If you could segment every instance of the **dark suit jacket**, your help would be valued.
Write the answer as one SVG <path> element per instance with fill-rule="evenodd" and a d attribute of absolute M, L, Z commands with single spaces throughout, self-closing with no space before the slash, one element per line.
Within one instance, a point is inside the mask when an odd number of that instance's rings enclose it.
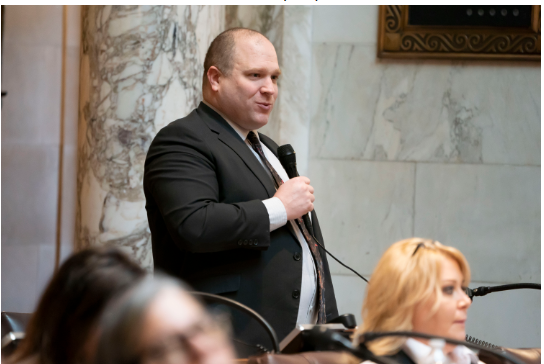
<path fill-rule="evenodd" d="M 272 197 L 276 191 L 272 180 L 258 160 L 230 125 L 220 115 L 203 103 L 186 117 L 173 122 L 158 132 L 149 149 L 145 163 L 144 188 L 148 218 L 152 237 L 152 247 L 155 268 L 181 278 L 197 290 L 226 296 L 247 305 L 263 316 L 275 329 L 280 341 L 295 327 L 299 304 L 298 296 L 295 291 L 301 289 L 302 267 L 302 248 L 288 224 L 270 233 L 269 215 L 262 201 Z M 234 316 L 235 333 L 245 341 L 264 344 L 270 348 L 264 331 L 240 316 Z M 325 271 L 325 284 L 327 320 L 338 315 L 326 254 L 321 250 Z M 259 133 L 261 141 L 275 154 L 278 146 L 268 137 Z M 316 237 L 323 242 L 317 216 L 311 212 Z"/>

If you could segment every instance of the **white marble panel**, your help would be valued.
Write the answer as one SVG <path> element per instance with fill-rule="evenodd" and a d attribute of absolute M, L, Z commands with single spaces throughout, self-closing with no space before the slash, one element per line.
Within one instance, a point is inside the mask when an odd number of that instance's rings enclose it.
<path fill-rule="evenodd" d="M 331 6 L 313 6 L 313 37 L 312 39 L 314 43 L 326 42 L 345 43 L 354 43 L 377 44 L 377 37 L 378 5 L 347 5 L 342 6 L 334 5 Z"/>
<path fill-rule="evenodd" d="M 330 160 L 311 160 L 308 174 L 315 191 L 315 206 L 327 248 L 339 259 L 362 274 L 371 273 L 380 256 L 395 241 L 412 236 L 413 230 L 413 206 L 415 175 L 414 164 L 406 163 Z M 350 272 L 330 258 L 329 263 L 334 274 L 345 274 Z"/>
<path fill-rule="evenodd" d="M 404 61 L 388 62 L 375 60 L 375 46 L 316 44 L 314 50 L 312 101 L 312 122 L 310 155 L 319 158 L 330 158 L 481 163 L 498 163 L 540 166 L 540 67 L 507 63 L 499 64 L 474 65 L 467 62 Z"/>
<path fill-rule="evenodd" d="M 8 93 L 2 100 L 2 119 L 6 122 L 2 122 L 2 143 L 53 144 L 58 145 L 60 133 L 59 126 L 61 102 L 61 78 L 62 52 L 60 47 L 54 46 L 32 45 L 22 45 L 6 42 L 3 49 L 4 53 L 2 68 L 2 90 Z"/>
<path fill-rule="evenodd" d="M 8 245 L 4 243 L 4 239 L 2 239 L 1 270 L 2 281 L 1 288 L 1 310 L 15 312 L 33 312 L 37 298 L 37 282 L 39 259 L 39 245 Z M 5 226 L 3 222 L 1 226 Z"/>
<path fill-rule="evenodd" d="M 56 234 L 58 167 L 59 149 L 55 146 L 10 145 L 5 142 L 2 146 L 2 225 L 1 235 L 3 248 L 9 245 L 34 245 L 47 244 L 54 245 Z"/>
<path fill-rule="evenodd" d="M 312 55 L 311 34 L 312 8 L 308 6 L 289 6 L 284 9 L 283 33 L 289 35 L 283 38 L 282 61 L 282 71 L 279 95 L 280 102 L 279 115 L 280 126 L 279 131 L 279 137 L 276 141 L 278 145 L 291 144 L 296 151 L 298 171 L 300 175 L 306 175 L 308 169 L 309 151 L 309 139 L 310 119 L 308 112 L 310 106 L 311 72 L 310 68 Z"/>
<path fill-rule="evenodd" d="M 75 47 L 79 51 L 81 40 L 81 5 L 66 5 L 66 17 L 67 21 L 66 28 L 66 44 L 68 48 Z"/>
<path fill-rule="evenodd" d="M 38 270 L 37 274 L 36 293 L 36 305 L 46 287 L 49 283 L 54 273 L 55 269 L 56 250 L 56 246 L 46 245 L 39 245 Z"/>
<path fill-rule="evenodd" d="M 62 6 L 25 5 L 9 5 L 5 7 L 5 24 L 4 28 L 5 32 L 3 36 L 4 47 L 11 42 L 21 45 L 45 46 L 47 45 L 61 47 L 62 43 Z M 6 76 L 5 69 L 3 75 Z M 5 53 L 6 48 L 2 49 Z"/>
<path fill-rule="evenodd" d="M 470 263 L 474 280 L 492 282 L 541 282 L 541 242 L 540 214 L 541 183 L 539 167 L 504 166 L 488 165 L 424 164 L 418 163 L 416 171 L 415 222 L 415 235 L 435 239 L 447 245 L 455 246 L 462 251 Z"/>
<path fill-rule="evenodd" d="M 357 325 L 361 326 L 362 322 L 361 314 L 363 301 L 365 296 L 367 283 L 357 276 L 353 274 L 345 275 L 347 274 L 333 274 L 332 278 L 337 304 L 339 314 L 342 315 L 348 313 L 355 314 Z M 368 279 L 370 277 L 364 277 Z"/>
<path fill-rule="evenodd" d="M 529 165 L 540 165 L 541 133 L 541 71 L 540 64 L 511 64 L 506 63 L 497 65 L 489 64 L 473 67 L 463 64 L 451 70 L 451 91 L 447 96 L 447 101 L 444 105 L 448 111 L 450 123 L 453 115 L 454 133 L 461 138 L 472 131 L 466 129 L 471 123 L 481 134 L 481 160 L 486 163 Z M 469 148 L 459 143 L 459 159 L 465 159 L 462 153 Z"/>
<path fill-rule="evenodd" d="M 492 293 L 482 297 L 474 297 L 473 303 L 469 309 L 466 330 L 467 334 L 493 344 L 513 348 L 541 347 L 541 291 L 535 290 L 524 289 Z M 482 286 L 497 286 L 505 283 L 472 282 L 469 287 L 474 288 Z"/>
<path fill-rule="evenodd" d="M 372 133 L 374 115 L 379 96 L 379 88 L 382 78 L 380 70 L 372 70 L 376 56 L 365 47 L 346 45 L 314 45 L 312 72 L 311 109 L 311 133 L 310 156 L 320 158 L 361 159 L 364 157 L 365 148 Z"/>

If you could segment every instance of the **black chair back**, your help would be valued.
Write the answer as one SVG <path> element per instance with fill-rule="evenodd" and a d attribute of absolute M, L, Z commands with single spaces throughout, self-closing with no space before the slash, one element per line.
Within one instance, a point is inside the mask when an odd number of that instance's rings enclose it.
<path fill-rule="evenodd" d="M 18 343 L 24 336 L 25 331 L 32 314 L 31 313 L 3 312 L 1 312 L 1 351 L 2 357 L 8 357 L 16 348 Z"/>

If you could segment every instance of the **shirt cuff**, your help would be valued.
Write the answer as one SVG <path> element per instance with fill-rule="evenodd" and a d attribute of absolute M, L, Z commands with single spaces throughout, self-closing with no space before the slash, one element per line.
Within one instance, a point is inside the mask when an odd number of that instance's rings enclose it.
<path fill-rule="evenodd" d="M 272 197 L 272 198 L 262 201 L 266 208 L 269 215 L 270 225 L 270 232 L 271 232 L 283 226 L 287 223 L 287 216 L 285 208 L 283 204 L 280 199 L 276 197 Z"/>

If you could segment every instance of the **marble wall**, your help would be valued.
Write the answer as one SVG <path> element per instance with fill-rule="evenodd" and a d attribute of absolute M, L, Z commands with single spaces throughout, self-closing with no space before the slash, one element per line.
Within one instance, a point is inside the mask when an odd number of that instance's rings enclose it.
<path fill-rule="evenodd" d="M 473 272 L 472 287 L 522 282 L 540 282 L 541 270 L 540 220 L 541 76 L 540 63 L 376 60 L 377 6 L 348 6 L 312 7 L 312 44 L 309 164 L 308 174 L 315 188 L 316 202 L 325 239 L 331 251 L 346 263 L 365 275 L 370 274 L 384 250 L 395 241 L 412 236 L 430 237 L 458 248 L 466 255 Z M 540 292 L 525 290 L 475 298 L 467 328 L 469 334 L 496 344 L 511 346 L 540 346 Z M 359 314 L 363 296 L 364 283 L 337 263 L 331 262 L 340 309 Z M 352 287 L 361 287 L 355 294 Z"/>
<path fill-rule="evenodd" d="M 208 45 L 224 28 L 224 6 L 84 6 L 83 18 L 79 132 L 78 201 L 77 230 L 79 247 L 102 245 L 114 245 L 126 250 L 144 266 L 151 270 L 152 264 L 150 238 L 142 186 L 144 161 L 149 146 L 156 132 L 170 122 L 186 115 L 197 106 L 201 99 L 202 65 Z"/>
<path fill-rule="evenodd" d="M 2 98 L 2 263 L 2 299 L 1 306 L 3 311 L 32 312 L 38 298 L 54 270 L 57 258 L 61 261 L 72 252 L 75 232 L 76 168 L 77 136 L 77 113 L 79 74 L 80 6 L 4 6 L 2 72 L 2 91 L 7 91 L 7 96 Z"/>

